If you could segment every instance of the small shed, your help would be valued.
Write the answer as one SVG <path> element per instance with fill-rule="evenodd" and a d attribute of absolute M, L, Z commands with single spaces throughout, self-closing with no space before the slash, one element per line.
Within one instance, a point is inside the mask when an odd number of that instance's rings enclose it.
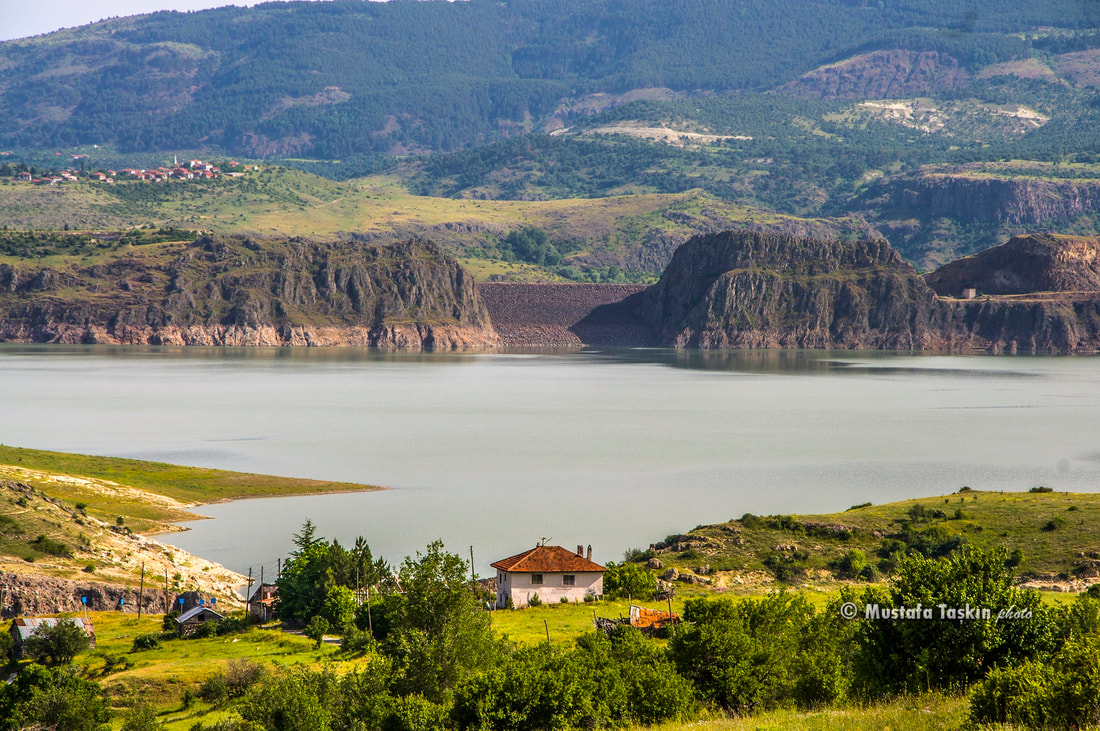
<path fill-rule="evenodd" d="M 966 300 L 971 300 L 977 298 L 977 292 L 976 288 L 971 287 L 967 287 L 962 289 L 960 298 Z"/>
<path fill-rule="evenodd" d="M 205 604 L 190 608 L 175 619 L 178 628 L 181 634 L 191 634 L 201 625 L 213 621 L 219 621 L 225 617 Z"/>
<path fill-rule="evenodd" d="M 257 589 L 251 596 L 248 601 L 249 612 L 253 618 L 262 623 L 276 619 L 275 603 L 277 599 L 277 586 L 273 584 L 261 583 Z"/>
<path fill-rule="evenodd" d="M 41 627 L 55 627 L 60 619 L 56 618 L 36 618 L 26 617 L 13 620 L 10 630 L 13 642 L 12 652 L 15 659 L 19 659 L 23 656 L 24 643 Z M 71 621 L 88 634 L 92 648 L 97 644 L 93 625 L 81 618 L 70 618 Z"/>

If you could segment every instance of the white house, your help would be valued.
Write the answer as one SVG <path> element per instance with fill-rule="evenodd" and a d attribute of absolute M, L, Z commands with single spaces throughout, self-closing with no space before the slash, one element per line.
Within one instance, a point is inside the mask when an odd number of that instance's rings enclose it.
<path fill-rule="evenodd" d="M 516 608 L 528 606 L 532 596 L 537 594 L 539 600 L 544 603 L 558 603 L 564 598 L 570 602 L 582 601 L 586 595 L 599 596 L 603 594 L 603 573 L 607 569 L 591 560 L 591 545 L 584 556 L 583 546 L 578 546 L 575 553 L 559 546 L 546 546 L 538 543 L 535 548 L 490 564 L 497 570 L 497 587 L 496 608 L 506 608 L 509 598 Z"/>

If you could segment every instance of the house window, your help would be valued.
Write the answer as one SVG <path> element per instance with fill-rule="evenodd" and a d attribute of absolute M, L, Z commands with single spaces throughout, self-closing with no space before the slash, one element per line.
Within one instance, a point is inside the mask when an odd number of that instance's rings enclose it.
<path fill-rule="evenodd" d="M 543 574 L 531 574 L 531 585 L 535 586 L 536 585 L 543 585 Z"/>
<path fill-rule="evenodd" d="M 563 575 L 562 584 L 564 586 L 575 586 L 575 575 L 566 574 Z"/>

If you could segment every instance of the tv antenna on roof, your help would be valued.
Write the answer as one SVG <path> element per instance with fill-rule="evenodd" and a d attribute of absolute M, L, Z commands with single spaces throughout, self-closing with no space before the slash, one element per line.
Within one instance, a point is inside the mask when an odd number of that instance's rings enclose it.
<path fill-rule="evenodd" d="M 552 537 L 548 538 L 549 537 L 540 537 L 540 542 L 536 545 L 541 546 L 546 546 L 548 542 L 548 541 L 552 539 Z"/>

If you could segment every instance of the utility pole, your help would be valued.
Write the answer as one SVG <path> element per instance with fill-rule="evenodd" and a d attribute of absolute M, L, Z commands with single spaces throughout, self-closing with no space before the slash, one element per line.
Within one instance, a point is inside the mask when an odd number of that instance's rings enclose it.
<path fill-rule="evenodd" d="M 142 614 L 144 595 L 145 567 L 145 563 L 142 561 L 141 570 L 141 575 L 138 602 L 138 618 L 141 618 Z"/>
<path fill-rule="evenodd" d="M 264 568 L 261 564 L 260 583 L 259 589 L 261 604 L 260 615 L 263 621 L 267 621 L 267 609 L 263 602 L 265 597 L 263 588 L 264 584 Z M 250 612 L 251 597 L 251 593 L 249 593 L 248 600 L 248 608 Z"/>
<path fill-rule="evenodd" d="M 370 588 L 369 584 L 366 588 L 367 599 L 368 621 L 368 628 L 372 639 L 374 638 L 373 633 L 373 627 L 371 615 L 370 598 Z"/>
<path fill-rule="evenodd" d="M 476 580 L 474 566 L 474 558 L 473 547 L 471 544 L 470 549 L 470 561 L 471 583 L 476 584 Z"/>
<path fill-rule="evenodd" d="M 251 610 L 251 599 L 252 595 L 251 588 L 251 584 L 253 583 L 252 572 L 252 567 L 250 567 L 249 571 L 247 587 L 246 594 L 246 609 L 250 614 Z"/>

